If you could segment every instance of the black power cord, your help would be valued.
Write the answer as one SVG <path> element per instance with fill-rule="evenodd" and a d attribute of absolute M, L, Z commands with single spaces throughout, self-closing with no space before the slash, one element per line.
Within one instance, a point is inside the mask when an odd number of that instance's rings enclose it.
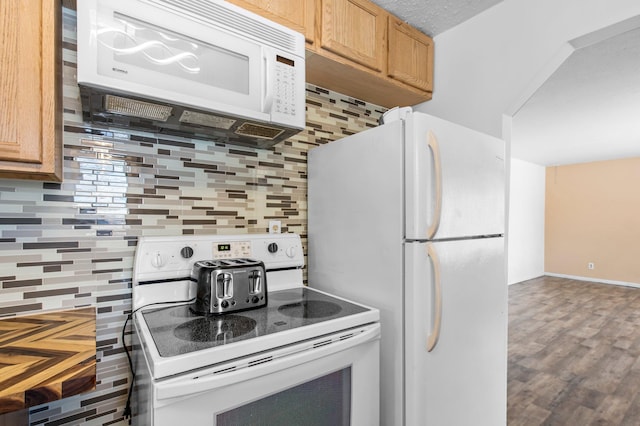
<path fill-rule="evenodd" d="M 147 307 L 156 305 L 179 304 L 192 303 L 195 299 L 195 298 L 185 301 L 156 302 L 144 305 L 134 310 L 128 314 L 122 329 L 121 340 L 127 357 L 130 370 L 132 377 L 128 391 L 127 400 L 123 415 L 125 419 L 129 419 L 129 424 L 131 424 L 131 397 L 136 376 L 130 352 L 125 342 L 125 333 L 128 321 L 132 319 L 134 314 L 140 310 Z"/>
<path fill-rule="evenodd" d="M 125 339 L 125 332 L 128 321 L 132 318 L 132 315 L 136 312 L 134 311 L 127 315 L 127 317 L 123 326 L 121 339 L 123 347 L 127 356 L 130 370 L 132 376 L 128 392 L 126 405 L 123 414 L 125 419 L 129 419 L 129 424 L 131 424 L 131 407 L 130 403 L 131 399 L 131 396 L 136 375 L 133 366 L 132 359 L 124 339 Z"/>

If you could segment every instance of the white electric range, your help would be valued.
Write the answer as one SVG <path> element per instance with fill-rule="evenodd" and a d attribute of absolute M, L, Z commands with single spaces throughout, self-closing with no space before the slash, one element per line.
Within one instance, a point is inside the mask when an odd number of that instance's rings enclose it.
<path fill-rule="evenodd" d="M 142 237 L 138 240 L 133 275 L 134 386 L 133 401 L 133 424 L 162 426 L 178 424 L 188 418 L 190 425 L 374 425 L 379 423 L 379 344 L 380 330 L 378 310 L 319 291 L 303 285 L 304 256 L 300 237 L 295 234 L 247 234 L 194 236 Z M 266 270 L 267 304 L 263 307 L 219 315 L 198 315 L 190 307 L 196 295 L 196 284 L 191 278 L 192 265 L 198 260 L 249 258 L 262 261 Z"/>

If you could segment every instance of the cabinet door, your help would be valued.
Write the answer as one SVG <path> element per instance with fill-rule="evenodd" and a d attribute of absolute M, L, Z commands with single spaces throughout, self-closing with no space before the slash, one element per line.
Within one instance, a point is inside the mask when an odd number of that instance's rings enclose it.
<path fill-rule="evenodd" d="M 366 0 L 322 0 L 321 47 L 329 51 L 374 70 L 384 72 L 386 52 L 386 18 L 388 14 L 381 8 Z"/>
<path fill-rule="evenodd" d="M 229 2 L 299 32 L 303 34 L 308 44 L 313 44 L 315 39 L 314 31 L 315 13 L 315 0 L 280 0 L 276 1 L 270 0 L 228 0 Z"/>
<path fill-rule="evenodd" d="M 433 42 L 431 38 L 393 16 L 389 16 L 389 24 L 388 72 L 389 77 L 422 90 L 431 92 L 433 87 Z"/>
<path fill-rule="evenodd" d="M 61 180 L 60 128 L 61 116 L 58 87 L 59 79 L 57 74 L 59 53 L 58 33 L 60 12 L 60 3 L 49 0 L 1 0 L 0 5 L 0 176 L 49 180 Z"/>

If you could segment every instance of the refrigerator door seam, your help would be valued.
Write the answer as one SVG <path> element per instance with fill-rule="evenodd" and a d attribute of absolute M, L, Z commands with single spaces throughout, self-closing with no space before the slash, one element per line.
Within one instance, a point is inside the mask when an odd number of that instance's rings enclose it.
<path fill-rule="evenodd" d="M 487 235 L 465 236 L 459 237 L 455 237 L 436 239 L 405 239 L 404 242 L 407 243 L 411 243 L 440 242 L 454 241 L 467 240 L 479 239 L 492 238 L 500 238 L 504 237 L 504 234 L 489 234 Z"/>

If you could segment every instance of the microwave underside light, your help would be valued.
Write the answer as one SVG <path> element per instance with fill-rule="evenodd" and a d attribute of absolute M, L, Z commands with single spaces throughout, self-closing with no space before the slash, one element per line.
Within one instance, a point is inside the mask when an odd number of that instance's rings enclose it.
<path fill-rule="evenodd" d="M 230 129 L 235 124 L 237 120 L 224 117 L 187 110 L 185 110 L 180 117 L 179 122 L 184 123 L 193 124 L 203 126 L 225 129 Z"/>

